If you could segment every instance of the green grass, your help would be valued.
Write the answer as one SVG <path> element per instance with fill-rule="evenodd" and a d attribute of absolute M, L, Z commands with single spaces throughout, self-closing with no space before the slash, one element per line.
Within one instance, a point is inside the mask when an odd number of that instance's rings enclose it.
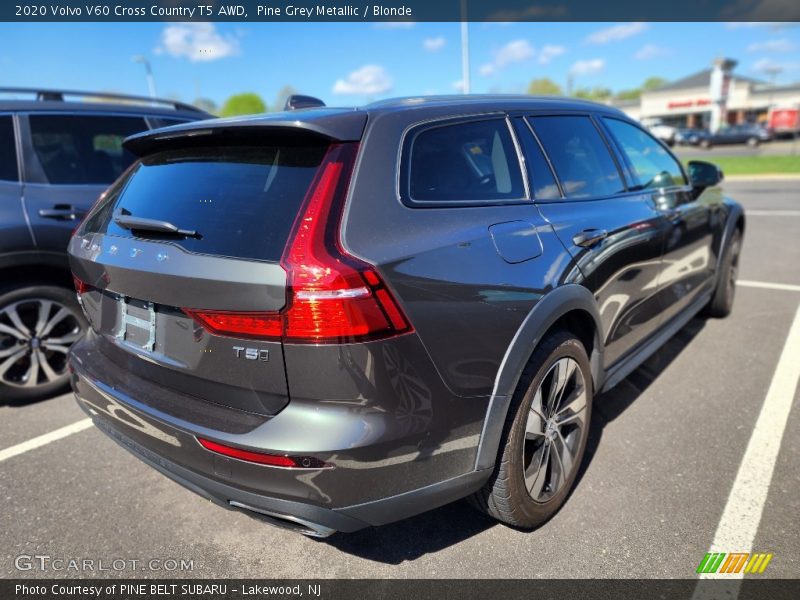
<path fill-rule="evenodd" d="M 726 175 L 756 175 L 779 174 L 800 174 L 800 155 L 771 155 L 749 156 L 719 156 L 709 155 L 705 160 L 719 166 Z"/>

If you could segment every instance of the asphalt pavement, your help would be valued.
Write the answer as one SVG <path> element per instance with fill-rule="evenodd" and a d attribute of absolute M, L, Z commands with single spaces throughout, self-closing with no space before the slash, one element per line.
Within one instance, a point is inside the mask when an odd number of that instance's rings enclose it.
<path fill-rule="evenodd" d="M 774 470 L 766 460 L 756 468 L 767 484 L 751 491 L 765 494 L 763 515 L 755 517 L 752 551 L 774 553 L 768 572 L 771 577 L 800 577 L 800 394 L 785 370 L 776 378 L 778 363 L 791 366 L 786 338 L 800 308 L 800 181 L 761 181 L 727 183 L 727 190 L 750 210 L 734 313 L 725 320 L 694 320 L 643 366 L 613 390 L 596 399 L 590 442 L 576 488 L 561 511 L 541 529 L 526 533 L 500 525 L 459 502 L 392 525 L 316 540 L 263 524 L 243 514 L 222 510 L 161 476 L 91 427 L 0 460 L 0 577 L 119 576 L 176 577 L 566 578 L 689 578 L 720 533 L 720 521 L 731 517 L 729 498 L 735 481 L 749 481 L 749 442 L 758 421 L 761 435 L 780 437 L 783 424 L 758 420 L 765 401 L 791 403 Z M 70 395 L 36 403 L 0 407 L 0 452 L 85 419 Z M 44 569 L 17 570 L 19 555 L 42 555 L 57 559 L 89 559 L 126 567 L 103 572 Z M 192 562 L 184 570 L 172 570 L 171 560 Z M 143 565 L 155 558 L 163 568 Z"/>

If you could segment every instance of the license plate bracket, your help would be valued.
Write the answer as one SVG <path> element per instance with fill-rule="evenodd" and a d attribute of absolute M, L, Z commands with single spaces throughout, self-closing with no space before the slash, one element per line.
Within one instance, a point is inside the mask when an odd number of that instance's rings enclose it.
<path fill-rule="evenodd" d="M 119 308 L 120 320 L 120 327 L 115 337 L 119 340 L 138 346 L 147 351 L 154 351 L 156 339 L 156 314 L 155 305 L 151 302 L 138 301 L 121 296 L 117 300 Z"/>

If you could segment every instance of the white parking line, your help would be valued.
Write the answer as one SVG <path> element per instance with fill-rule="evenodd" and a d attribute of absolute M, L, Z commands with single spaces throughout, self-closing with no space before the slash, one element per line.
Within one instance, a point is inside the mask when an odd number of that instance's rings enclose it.
<path fill-rule="evenodd" d="M 26 441 L 2 450 L 0 450 L 0 462 L 34 449 L 35 449 L 84 430 L 92 426 L 92 419 L 86 418 L 61 428 Z"/>
<path fill-rule="evenodd" d="M 786 341 L 725 507 L 709 552 L 750 552 L 758 530 L 785 428 L 791 409 L 800 376 L 800 307 L 798 307 Z M 745 570 L 734 574 L 701 574 L 700 578 L 743 578 Z"/>
<path fill-rule="evenodd" d="M 774 210 L 747 210 L 746 213 L 747 216 L 758 216 L 799 217 L 800 215 L 800 210 L 786 210 L 776 209 Z"/>
<path fill-rule="evenodd" d="M 736 284 L 737 286 L 758 288 L 785 291 L 789 291 L 800 292 L 800 285 L 754 281 L 746 280 L 737 280 Z"/>

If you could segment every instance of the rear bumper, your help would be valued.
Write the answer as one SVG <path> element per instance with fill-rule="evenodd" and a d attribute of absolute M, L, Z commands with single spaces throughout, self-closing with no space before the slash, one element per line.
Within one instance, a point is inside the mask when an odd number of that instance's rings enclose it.
<path fill-rule="evenodd" d="M 260 419 L 260 425 L 234 423 L 224 431 L 208 427 L 214 421 L 198 417 L 193 424 L 157 410 L 155 402 L 143 402 L 141 382 L 133 382 L 133 375 L 114 380 L 96 373 L 110 367 L 92 345 L 84 341 L 75 346 L 72 358 L 72 385 L 79 405 L 103 432 L 148 464 L 185 487 L 225 508 L 245 511 L 268 522 L 321 538 L 335 531 L 347 532 L 399 520 L 454 501 L 482 487 L 491 470 L 472 471 L 478 436 L 453 437 L 428 454 L 421 452 L 417 434 L 406 440 L 396 439 L 389 426 L 383 424 L 384 438 L 376 437 L 366 446 L 358 446 L 358 439 L 351 436 L 333 436 L 339 446 L 331 447 L 331 436 L 321 438 L 314 429 L 319 426 L 329 432 L 360 431 L 362 441 L 380 425 L 378 421 L 364 422 L 364 415 L 343 413 L 335 406 L 318 406 L 312 413 L 307 406 L 291 404 L 275 417 Z M 252 449 L 310 455 L 335 465 L 325 469 L 290 469 L 253 464 L 211 453 L 198 443 L 197 436 Z M 274 446 L 267 442 L 270 431 L 293 430 L 304 439 L 293 446 Z M 309 440 L 318 440 L 318 451 L 310 452 Z M 426 485 L 410 487 L 409 482 L 426 481 Z M 137 399 L 127 395 L 127 390 L 136 390 Z M 452 464 L 458 464 L 461 472 L 454 472 Z M 408 471 L 413 477 L 402 476 Z"/>

